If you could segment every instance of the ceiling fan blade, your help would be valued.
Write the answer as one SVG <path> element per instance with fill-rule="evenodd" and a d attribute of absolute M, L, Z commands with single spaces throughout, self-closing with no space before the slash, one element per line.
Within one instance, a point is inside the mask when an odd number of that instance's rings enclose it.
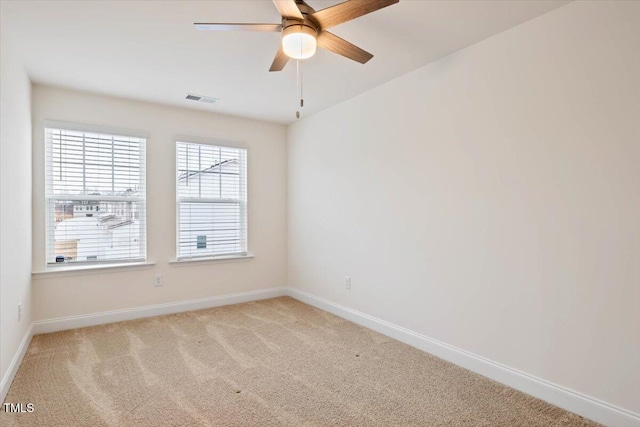
<path fill-rule="evenodd" d="M 198 30 L 221 31 L 247 31 L 270 32 L 280 32 L 282 29 L 282 25 L 278 24 L 265 24 L 243 23 L 194 23 L 195 28 Z"/>
<path fill-rule="evenodd" d="M 273 2 L 278 11 L 283 18 L 291 18 L 301 20 L 305 20 L 297 5 L 296 4 L 295 0 L 273 0 Z"/>
<path fill-rule="evenodd" d="M 316 12 L 311 15 L 318 23 L 322 29 L 327 29 L 370 13 L 399 2 L 399 0 L 349 0 L 336 5 Z"/>
<path fill-rule="evenodd" d="M 285 66 L 290 58 L 285 54 L 283 50 L 282 45 L 280 45 L 280 47 L 269 70 L 271 72 L 277 71 L 281 71 Z"/>
<path fill-rule="evenodd" d="M 373 56 L 373 55 L 335 35 L 327 31 L 322 31 L 319 35 L 317 39 L 318 46 L 337 54 L 353 60 L 363 64 L 369 61 Z"/>

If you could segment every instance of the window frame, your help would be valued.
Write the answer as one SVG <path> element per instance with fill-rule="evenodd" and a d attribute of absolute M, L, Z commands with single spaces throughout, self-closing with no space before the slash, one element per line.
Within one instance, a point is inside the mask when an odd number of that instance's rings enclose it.
<path fill-rule="evenodd" d="M 229 141 L 215 140 L 203 140 L 198 138 L 178 137 L 175 141 L 175 181 L 176 213 L 176 254 L 174 263 L 184 263 L 202 261 L 212 261 L 239 258 L 252 258 L 249 248 L 248 204 L 249 194 L 248 166 L 249 150 L 241 144 Z M 240 172 L 240 182 L 244 184 L 240 191 L 241 195 L 240 199 L 230 199 L 210 197 L 180 197 L 178 183 L 179 144 L 203 146 L 232 150 L 240 150 L 243 155 L 243 165 L 244 175 Z M 244 251 L 197 255 L 198 254 L 181 255 L 180 248 L 180 202 L 193 203 L 225 203 L 238 204 L 240 212 L 240 243 L 244 242 Z M 215 240 L 207 237 L 206 242 L 207 247 L 215 245 Z"/>
<path fill-rule="evenodd" d="M 147 154 L 146 150 L 148 137 L 142 132 L 101 126 L 45 120 L 43 124 L 44 142 L 44 177 L 45 227 L 44 231 L 45 247 L 44 262 L 46 270 L 79 269 L 83 270 L 113 266 L 136 265 L 148 263 L 147 226 L 147 192 L 146 185 L 147 163 Z M 140 195 L 134 196 L 127 196 L 72 194 L 53 194 L 53 181 L 48 170 L 52 166 L 53 158 L 53 141 L 49 134 L 50 131 L 77 132 L 107 135 L 111 137 L 131 138 L 138 139 L 139 148 L 140 180 Z M 57 261 L 49 256 L 55 256 L 55 201 L 92 202 L 131 202 L 140 203 L 140 250 L 141 256 L 133 258 L 115 258 L 111 259 L 55 262 Z M 113 167 L 117 167 L 114 162 Z"/>

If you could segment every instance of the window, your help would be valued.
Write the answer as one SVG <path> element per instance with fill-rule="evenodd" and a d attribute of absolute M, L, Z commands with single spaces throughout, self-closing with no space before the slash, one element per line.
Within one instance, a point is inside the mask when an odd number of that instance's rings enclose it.
<path fill-rule="evenodd" d="M 53 128 L 45 128 L 46 156 L 47 263 L 108 263 L 142 261 L 146 260 L 145 189 L 145 138 Z"/>
<path fill-rule="evenodd" d="M 246 255 L 247 247 L 246 149 L 181 142 L 177 142 L 176 150 L 177 192 L 177 259 L 187 259 L 228 255 Z"/>

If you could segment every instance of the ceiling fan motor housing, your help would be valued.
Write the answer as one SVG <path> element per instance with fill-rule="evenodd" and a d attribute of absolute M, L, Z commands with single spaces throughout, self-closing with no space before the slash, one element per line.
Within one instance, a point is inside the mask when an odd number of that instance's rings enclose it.
<path fill-rule="evenodd" d="M 318 30 L 316 26 L 309 20 L 301 21 L 289 19 L 283 19 L 283 26 L 282 35 L 285 36 L 293 32 L 301 32 L 312 36 L 317 38 L 318 34 Z"/>
<path fill-rule="evenodd" d="M 282 24 L 283 29 L 285 29 L 289 26 L 294 25 L 302 25 L 310 28 L 314 30 L 317 36 L 321 29 L 321 26 L 313 19 L 312 14 L 315 13 L 315 9 L 314 9 L 302 0 L 296 0 L 296 5 L 298 8 L 304 19 L 300 20 L 296 18 L 287 17 L 283 17 Z"/>

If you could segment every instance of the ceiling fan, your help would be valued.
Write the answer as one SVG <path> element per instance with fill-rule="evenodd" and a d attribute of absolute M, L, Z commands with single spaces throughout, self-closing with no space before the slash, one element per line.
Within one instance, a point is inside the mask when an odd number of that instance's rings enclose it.
<path fill-rule="evenodd" d="M 269 71 L 281 71 L 285 66 L 290 58 L 297 59 L 305 59 L 314 55 L 317 46 L 363 64 L 370 60 L 373 55 L 335 35 L 330 33 L 327 29 L 399 2 L 399 0 L 349 0 L 317 12 L 302 0 L 272 0 L 275 6 L 282 17 L 282 22 L 278 24 L 226 23 L 194 23 L 197 30 L 282 32 L 282 42 Z"/>

